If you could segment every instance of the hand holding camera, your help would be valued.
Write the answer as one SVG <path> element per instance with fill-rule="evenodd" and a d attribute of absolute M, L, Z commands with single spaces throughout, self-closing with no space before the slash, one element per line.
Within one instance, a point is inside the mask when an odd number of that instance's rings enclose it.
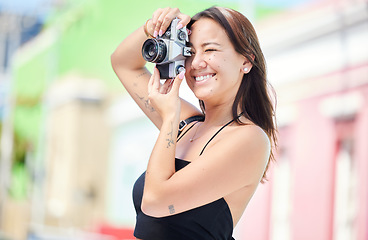
<path fill-rule="evenodd" d="M 186 46 L 188 41 L 188 33 L 186 27 L 182 24 L 190 21 L 190 17 L 180 13 L 178 9 L 171 9 L 160 9 L 155 12 L 151 22 L 154 24 L 154 38 L 147 39 L 142 46 L 142 55 L 145 60 L 149 62 L 156 63 L 156 66 L 160 73 L 160 78 L 163 79 L 175 78 L 180 72 L 184 70 L 185 58 L 191 56 L 191 48 Z M 166 19 L 171 19 L 172 17 L 176 17 L 168 24 L 170 24 L 166 30 L 163 30 L 168 20 Z M 183 19 L 176 18 L 181 16 Z M 147 29 L 145 29 L 146 33 Z"/>

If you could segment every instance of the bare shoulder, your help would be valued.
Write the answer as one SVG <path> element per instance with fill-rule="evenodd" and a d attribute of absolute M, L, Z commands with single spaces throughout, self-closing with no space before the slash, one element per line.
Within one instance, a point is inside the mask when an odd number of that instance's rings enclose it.
<path fill-rule="evenodd" d="M 264 130 L 260 127 L 254 124 L 245 124 L 243 125 L 237 125 L 230 128 L 229 134 L 238 139 L 241 140 L 253 142 L 257 144 L 263 144 L 261 143 L 268 145 L 270 144 L 270 140 L 268 136 Z"/>
<path fill-rule="evenodd" d="M 242 125 L 238 125 L 230 126 L 225 136 L 226 140 L 223 144 L 232 145 L 228 147 L 232 149 L 239 154 L 247 157 L 242 159 L 261 159 L 266 162 L 268 161 L 271 149 L 271 144 L 270 140 L 268 136 L 264 130 L 258 126 L 254 124 L 246 124 Z"/>
<path fill-rule="evenodd" d="M 229 188 L 235 191 L 245 186 L 256 186 L 262 178 L 270 157 L 271 152 L 270 141 L 267 135 L 259 126 L 252 124 L 246 124 L 242 125 L 234 124 L 227 127 L 213 139 L 202 155 L 197 158 L 202 160 L 200 161 L 194 160 L 192 167 L 198 166 L 198 169 L 211 169 L 207 171 L 217 176 L 221 175 L 225 179 L 233 179 L 232 184 Z"/>

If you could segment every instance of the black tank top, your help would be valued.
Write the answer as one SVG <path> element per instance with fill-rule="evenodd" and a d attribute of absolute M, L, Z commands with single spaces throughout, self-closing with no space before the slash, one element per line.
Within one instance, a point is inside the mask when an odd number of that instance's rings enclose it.
<path fill-rule="evenodd" d="M 184 212 L 177 214 L 159 218 L 149 216 L 144 214 L 141 209 L 141 205 L 143 193 L 145 177 L 145 172 L 136 181 L 133 188 L 133 200 L 136 213 L 136 224 L 134 232 L 134 237 L 145 240 L 235 240 L 232 238 L 233 228 L 233 222 L 231 213 L 228 205 L 224 198 L 219 199 L 213 202 Z M 175 161 L 176 172 L 188 165 L 191 162 L 176 158 Z M 200 154 L 201 155 L 208 144 L 223 128 L 232 123 L 236 119 L 233 119 L 216 132 L 203 148 Z M 196 123 L 180 136 L 177 141 L 179 141 Z"/>

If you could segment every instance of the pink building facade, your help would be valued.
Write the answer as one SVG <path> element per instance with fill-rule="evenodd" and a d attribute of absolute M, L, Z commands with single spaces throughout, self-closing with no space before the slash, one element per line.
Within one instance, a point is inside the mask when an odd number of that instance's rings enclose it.
<path fill-rule="evenodd" d="M 269 76 L 276 90 L 278 98 L 277 111 L 279 130 L 279 145 L 277 161 L 270 170 L 268 183 L 260 186 L 248 207 L 243 218 L 236 228 L 235 239 L 270 240 L 368 240 L 368 46 L 368 17 L 366 9 L 367 1 L 334 1 L 312 7 L 302 12 L 298 11 L 277 17 L 270 23 L 262 23 L 260 38 L 263 42 L 269 69 Z"/>

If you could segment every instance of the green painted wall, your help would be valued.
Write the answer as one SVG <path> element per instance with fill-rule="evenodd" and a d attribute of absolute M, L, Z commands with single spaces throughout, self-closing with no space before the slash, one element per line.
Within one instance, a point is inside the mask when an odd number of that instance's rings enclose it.
<path fill-rule="evenodd" d="M 15 63 L 14 78 L 14 92 L 16 100 L 16 106 L 14 119 L 15 123 L 15 130 L 20 137 L 28 140 L 33 144 L 37 143 L 42 121 L 42 97 L 49 84 L 70 73 L 74 73 L 87 78 L 98 78 L 103 80 L 112 91 L 124 91 L 120 83 L 113 72 L 110 63 L 110 55 L 124 37 L 145 23 L 146 19 L 150 18 L 155 8 L 168 6 L 179 7 L 181 11 L 191 15 L 213 5 L 225 6 L 238 9 L 238 3 L 230 1 L 187 0 L 183 1 L 171 0 L 158 0 L 152 1 L 136 0 L 94 0 L 92 1 L 79 1 L 67 9 L 58 10 L 46 26 L 44 32 L 52 30 L 53 34 L 49 34 L 33 46 L 20 52 Z"/>

